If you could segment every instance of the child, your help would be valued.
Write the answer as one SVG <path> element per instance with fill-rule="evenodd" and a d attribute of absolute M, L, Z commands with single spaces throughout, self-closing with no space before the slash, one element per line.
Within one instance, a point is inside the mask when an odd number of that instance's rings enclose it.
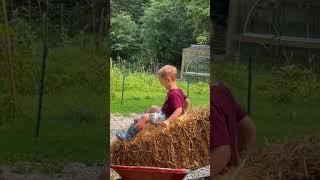
<path fill-rule="evenodd" d="M 211 176 L 215 177 L 219 174 L 228 166 L 237 165 L 238 163 L 238 153 L 242 153 L 254 149 L 255 143 L 256 131 L 255 126 L 249 117 L 242 109 L 236 101 L 227 87 L 220 83 L 212 79 L 210 87 L 210 101 L 211 139 L 211 158 L 212 156 L 211 165 Z"/>
<path fill-rule="evenodd" d="M 184 113 L 189 106 L 190 103 L 187 97 L 184 95 L 182 90 L 177 86 L 176 81 L 177 69 L 173 66 L 169 65 L 165 65 L 159 70 L 157 74 L 161 85 L 165 87 L 168 91 L 167 96 L 162 108 L 156 107 L 158 106 L 153 106 L 148 110 L 140 117 L 135 119 L 127 131 L 120 130 L 116 132 L 116 137 L 120 140 L 129 140 L 133 139 L 138 132 L 143 129 L 146 123 L 149 122 L 153 124 L 159 124 L 166 127 L 171 123 L 178 117 L 183 113 Z"/>

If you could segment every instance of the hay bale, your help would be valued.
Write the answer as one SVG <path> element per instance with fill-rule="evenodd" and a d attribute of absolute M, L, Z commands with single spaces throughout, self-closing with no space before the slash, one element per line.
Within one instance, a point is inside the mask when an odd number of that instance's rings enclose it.
<path fill-rule="evenodd" d="M 316 180 L 320 179 L 320 136 L 308 136 L 289 143 L 283 144 L 274 144 L 269 147 L 256 152 L 251 154 L 245 159 L 242 161 L 242 165 L 236 168 L 232 168 L 227 174 L 216 179 L 223 180 L 227 179 L 230 180 L 276 180 L 280 179 L 287 180 Z"/>
<path fill-rule="evenodd" d="M 209 164 L 210 154 L 210 132 L 209 109 L 208 107 L 200 107 L 202 108 L 191 109 L 167 128 L 150 124 L 147 124 L 145 128 L 141 131 L 133 141 L 127 142 L 122 142 L 116 139 L 111 146 L 111 164 L 133 166 L 145 166 L 167 168 L 179 168 L 196 169 Z"/>

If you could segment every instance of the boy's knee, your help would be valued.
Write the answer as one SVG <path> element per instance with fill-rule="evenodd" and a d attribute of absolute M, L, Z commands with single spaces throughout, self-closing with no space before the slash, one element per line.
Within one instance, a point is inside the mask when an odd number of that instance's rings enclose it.
<path fill-rule="evenodd" d="M 149 115 L 150 114 L 146 113 L 142 115 L 142 120 L 148 120 L 149 119 Z"/>
<path fill-rule="evenodd" d="M 160 108 L 158 106 L 154 105 L 152 105 L 149 110 L 148 113 L 153 113 L 161 111 L 160 110 Z"/>
<path fill-rule="evenodd" d="M 153 105 L 149 108 L 152 109 L 157 109 L 159 107 L 155 105 Z"/>

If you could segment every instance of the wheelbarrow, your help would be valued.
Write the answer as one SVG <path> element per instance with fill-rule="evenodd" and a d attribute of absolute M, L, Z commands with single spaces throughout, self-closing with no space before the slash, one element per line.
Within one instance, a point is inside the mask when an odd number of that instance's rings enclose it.
<path fill-rule="evenodd" d="M 111 168 L 115 170 L 121 177 L 120 179 L 123 180 L 183 180 L 183 179 L 190 171 L 191 170 L 185 169 L 180 169 L 160 168 L 155 167 L 135 166 L 129 166 L 111 165 Z"/>

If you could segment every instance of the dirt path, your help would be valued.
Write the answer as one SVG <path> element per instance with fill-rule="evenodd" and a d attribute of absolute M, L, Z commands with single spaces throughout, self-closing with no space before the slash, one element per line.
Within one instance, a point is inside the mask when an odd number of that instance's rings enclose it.
<path fill-rule="evenodd" d="M 32 168 L 39 165 L 38 164 L 27 162 L 19 162 L 14 165 L 10 167 L 6 166 L 0 166 L 0 180 L 87 180 L 98 179 L 104 168 L 103 165 L 91 165 L 89 166 L 82 163 L 71 163 L 64 166 L 62 172 L 56 173 L 45 174 L 40 172 L 35 169 Z"/>

